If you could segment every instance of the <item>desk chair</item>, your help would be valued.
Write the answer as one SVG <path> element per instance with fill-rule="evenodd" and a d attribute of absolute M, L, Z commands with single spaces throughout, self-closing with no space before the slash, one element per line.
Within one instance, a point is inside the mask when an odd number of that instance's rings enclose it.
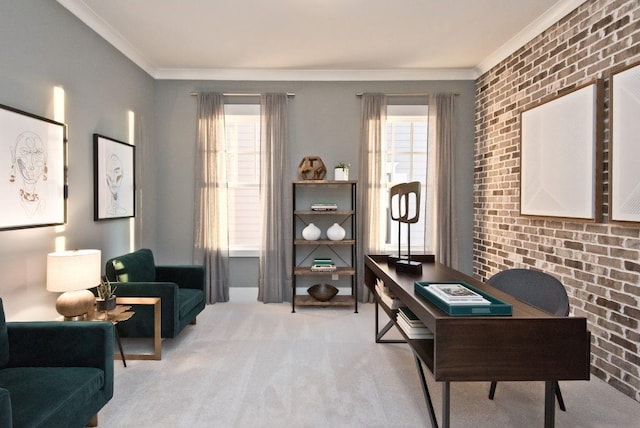
<path fill-rule="evenodd" d="M 498 273 L 491 277 L 487 282 L 492 286 L 533 306 L 557 316 L 569 316 L 569 300 L 565 289 L 562 283 L 551 275 L 543 272 L 526 269 L 509 269 Z M 554 380 L 555 386 L 555 391 L 559 406 L 562 411 L 566 410 L 558 382 Z M 497 384 L 494 380 L 491 384 L 489 395 L 489 399 L 493 400 Z"/>

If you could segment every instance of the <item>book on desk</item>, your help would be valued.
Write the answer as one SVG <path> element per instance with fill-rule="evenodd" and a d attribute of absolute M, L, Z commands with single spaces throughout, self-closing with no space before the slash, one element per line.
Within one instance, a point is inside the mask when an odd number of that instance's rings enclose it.
<path fill-rule="evenodd" d="M 463 282 L 428 282 L 416 281 L 414 284 L 414 292 L 432 303 L 449 315 L 454 316 L 510 316 L 512 313 L 512 306 L 493 296 Z"/>
<path fill-rule="evenodd" d="M 428 328 L 425 325 L 407 306 L 402 306 L 398 308 L 396 323 L 410 339 L 433 339 L 435 334 Z"/>

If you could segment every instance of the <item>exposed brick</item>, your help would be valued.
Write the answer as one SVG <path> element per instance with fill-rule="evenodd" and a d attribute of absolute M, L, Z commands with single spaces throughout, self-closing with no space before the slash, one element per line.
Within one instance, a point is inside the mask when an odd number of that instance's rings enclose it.
<path fill-rule="evenodd" d="M 611 310 L 619 311 L 621 306 L 619 303 L 599 297 L 599 298 L 596 299 L 596 304 L 597 304 Z"/>
<path fill-rule="evenodd" d="M 640 272 L 640 264 L 633 262 L 627 260 L 624 263 L 625 270 L 626 269 L 630 271 Z"/>
<path fill-rule="evenodd" d="M 592 336 L 592 373 L 634 399 L 640 401 L 640 330 L 640 224 L 609 224 L 609 152 L 610 124 L 608 120 L 610 69 L 640 61 L 640 2 L 619 0 L 588 0 L 476 80 L 475 156 L 473 209 L 474 213 L 474 274 L 484 277 L 510 267 L 529 267 L 547 271 L 561 278 L 570 297 L 572 314 L 586 317 Z M 600 204 L 595 210 L 602 213 L 602 222 L 586 222 L 553 218 L 529 218 L 520 216 L 520 113 L 559 93 L 597 79 L 604 83 L 604 150 L 601 157 L 602 180 L 598 189 Z"/>
<path fill-rule="evenodd" d="M 611 319 L 612 321 L 617 323 L 628 328 L 635 329 L 638 327 L 638 321 L 628 317 L 624 316 L 615 312 L 611 312 Z"/>
<path fill-rule="evenodd" d="M 565 241 L 564 246 L 569 249 L 583 251 L 584 249 L 584 244 L 581 242 L 569 241 Z"/>

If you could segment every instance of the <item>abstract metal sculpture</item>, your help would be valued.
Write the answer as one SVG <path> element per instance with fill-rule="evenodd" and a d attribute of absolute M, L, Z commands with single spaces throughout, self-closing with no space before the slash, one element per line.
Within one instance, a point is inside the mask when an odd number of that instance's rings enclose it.
<path fill-rule="evenodd" d="M 411 245 L 410 224 L 418 222 L 419 218 L 420 204 L 420 193 L 421 183 L 417 181 L 413 182 L 397 184 L 390 189 L 390 195 L 389 204 L 391 220 L 398 221 L 398 254 L 389 256 L 388 260 L 396 265 L 396 271 L 408 272 L 417 274 L 422 272 L 422 263 L 411 260 Z M 407 255 L 401 255 L 401 227 L 402 223 L 407 223 Z"/>

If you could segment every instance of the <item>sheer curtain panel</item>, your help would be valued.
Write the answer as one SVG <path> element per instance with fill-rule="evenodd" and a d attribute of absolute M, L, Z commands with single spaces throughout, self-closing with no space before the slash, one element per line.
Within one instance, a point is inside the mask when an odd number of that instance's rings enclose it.
<path fill-rule="evenodd" d="M 225 302 L 229 300 L 228 280 L 229 276 L 229 241 L 227 209 L 228 205 L 228 197 L 225 150 L 224 101 L 221 93 L 200 93 L 197 97 L 197 131 L 195 177 L 195 205 L 194 234 L 195 240 L 194 263 L 203 264 L 205 268 L 207 297 L 207 303 Z"/>
<path fill-rule="evenodd" d="M 267 303 L 279 303 L 292 299 L 292 200 L 289 161 L 287 155 L 288 124 L 287 115 L 288 102 L 287 95 L 283 93 L 261 95 L 261 169 L 260 192 L 261 209 L 259 216 L 262 226 L 262 241 L 259 258 L 258 300 Z"/>
<path fill-rule="evenodd" d="M 436 94 L 429 97 L 429 111 L 435 128 L 436 148 L 436 177 L 437 182 L 436 199 L 436 256 L 438 261 L 449 267 L 458 268 L 459 263 L 458 258 L 456 220 L 457 216 L 457 208 L 455 200 L 456 190 L 455 178 L 456 166 L 454 152 L 455 129 L 454 124 L 454 106 L 455 94 Z"/>
<path fill-rule="evenodd" d="M 362 97 L 359 164 L 358 183 L 359 181 L 357 208 L 360 218 L 357 223 L 358 249 L 357 274 L 359 282 L 357 299 L 361 302 L 373 302 L 373 297 L 368 288 L 359 284 L 364 284 L 364 257 L 368 254 L 379 254 L 383 251 L 382 231 L 385 226 L 386 217 L 382 211 L 381 198 L 382 190 L 386 184 L 384 180 L 383 140 L 386 118 L 387 98 L 384 94 L 364 93 Z"/>

